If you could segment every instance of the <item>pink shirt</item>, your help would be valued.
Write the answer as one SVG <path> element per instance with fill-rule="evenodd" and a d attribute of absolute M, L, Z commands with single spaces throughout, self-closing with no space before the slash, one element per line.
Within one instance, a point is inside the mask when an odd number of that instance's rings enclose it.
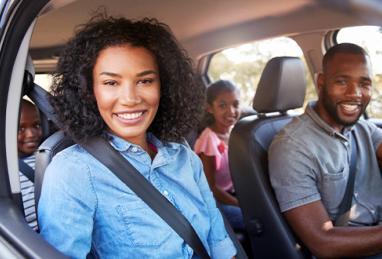
<path fill-rule="evenodd" d="M 233 191 L 233 185 L 230 173 L 228 159 L 228 146 L 221 140 L 218 137 L 214 131 L 207 127 L 201 134 L 196 141 L 194 148 L 195 152 L 198 154 L 204 153 L 207 156 L 214 156 L 216 163 L 216 172 L 215 179 L 216 185 L 225 191 Z"/>

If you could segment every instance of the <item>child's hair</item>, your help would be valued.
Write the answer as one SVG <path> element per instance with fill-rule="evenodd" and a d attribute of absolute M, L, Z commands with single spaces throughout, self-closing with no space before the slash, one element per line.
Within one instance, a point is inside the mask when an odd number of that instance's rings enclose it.
<path fill-rule="evenodd" d="M 152 52 L 156 59 L 159 69 L 161 87 L 160 91 L 161 95 L 159 107 L 156 115 L 148 130 L 154 133 L 154 135 L 163 141 L 180 141 L 193 127 L 199 123 L 199 117 L 202 112 L 204 87 L 194 72 L 192 62 L 185 51 L 181 48 L 171 32 L 168 26 L 154 19 L 145 18 L 137 21 L 124 18 L 109 17 L 105 14 L 98 14 L 78 30 L 76 36 L 70 40 L 60 57 L 54 79 L 52 90 L 53 95 L 51 102 L 61 124 L 61 128 L 76 141 L 82 141 L 89 137 L 101 135 L 106 128 L 105 123 L 99 113 L 93 91 L 93 84 L 92 71 L 100 52 L 105 48 L 127 44 L 137 47 L 142 47 Z"/>
<path fill-rule="evenodd" d="M 206 100 L 209 105 L 213 105 L 212 104 L 220 93 L 225 92 L 235 92 L 240 90 L 230 81 L 226 80 L 219 80 L 214 82 L 209 85 L 206 92 L 207 98 L 207 100 Z"/>
<path fill-rule="evenodd" d="M 223 92 L 239 92 L 239 88 L 232 83 L 231 81 L 225 80 L 217 80 L 209 85 L 207 88 L 206 93 L 206 103 L 211 106 L 218 96 L 220 94 Z M 204 128 L 209 126 L 214 123 L 214 116 L 206 111 L 203 119 L 198 129 L 199 134 Z"/>

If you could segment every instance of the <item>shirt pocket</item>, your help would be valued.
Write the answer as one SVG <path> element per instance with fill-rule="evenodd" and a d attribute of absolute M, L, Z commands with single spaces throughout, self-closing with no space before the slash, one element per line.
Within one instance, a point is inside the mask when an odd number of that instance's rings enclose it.
<path fill-rule="evenodd" d="M 129 202 L 129 205 L 118 205 L 116 208 L 117 212 L 121 219 L 127 233 L 128 234 L 123 237 L 126 238 L 125 243 L 127 240 L 127 245 L 137 247 L 157 247 L 164 243 L 170 236 L 172 231 L 170 227 L 149 207 L 143 202 L 136 201 L 134 202 Z"/>
<path fill-rule="evenodd" d="M 334 167 L 331 165 L 327 164 L 322 173 L 323 182 L 319 186 L 322 201 L 324 205 L 327 209 L 330 216 L 333 217 L 336 213 L 339 205 L 342 200 L 346 187 L 349 170 L 348 166 L 342 165 L 337 166 L 339 167 Z"/>

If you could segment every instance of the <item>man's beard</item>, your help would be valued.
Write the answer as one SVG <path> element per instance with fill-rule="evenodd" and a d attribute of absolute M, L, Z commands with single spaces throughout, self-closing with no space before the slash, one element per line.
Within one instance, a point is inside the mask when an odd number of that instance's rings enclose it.
<path fill-rule="evenodd" d="M 322 96 L 323 100 L 322 101 L 324 108 L 331 117 L 336 123 L 341 125 L 345 127 L 353 126 L 359 119 L 361 116 L 365 111 L 367 105 L 365 105 L 361 103 L 361 109 L 359 114 L 355 119 L 351 121 L 342 119 L 339 115 L 337 108 L 337 104 L 331 102 L 330 97 L 327 91 L 327 86 L 324 86 L 322 90 Z"/>

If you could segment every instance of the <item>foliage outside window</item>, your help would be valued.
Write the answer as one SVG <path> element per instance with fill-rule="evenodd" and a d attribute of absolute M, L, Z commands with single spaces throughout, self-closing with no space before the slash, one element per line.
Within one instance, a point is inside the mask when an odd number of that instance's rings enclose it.
<path fill-rule="evenodd" d="M 271 58 L 279 56 L 291 56 L 298 57 L 305 61 L 301 50 L 295 41 L 290 38 L 284 37 L 280 37 L 251 43 L 244 44 L 234 48 L 227 49 L 214 55 L 211 60 L 208 72 L 211 81 L 215 81 L 219 79 L 223 79 L 230 80 L 236 84 L 241 90 L 241 102 L 242 106 L 252 106 L 252 103 L 261 74 L 266 64 Z M 305 65 L 307 84 L 307 90 L 305 99 L 305 103 L 316 98 L 315 88 L 310 73 Z"/>
<path fill-rule="evenodd" d="M 382 27 L 374 26 L 360 26 L 356 27 L 350 27 L 339 30 L 338 34 L 336 39 L 338 43 L 348 42 L 356 44 L 364 48 L 368 53 L 370 57 L 373 69 L 373 86 L 372 99 L 367 109 L 368 115 L 372 118 L 382 118 Z"/>

